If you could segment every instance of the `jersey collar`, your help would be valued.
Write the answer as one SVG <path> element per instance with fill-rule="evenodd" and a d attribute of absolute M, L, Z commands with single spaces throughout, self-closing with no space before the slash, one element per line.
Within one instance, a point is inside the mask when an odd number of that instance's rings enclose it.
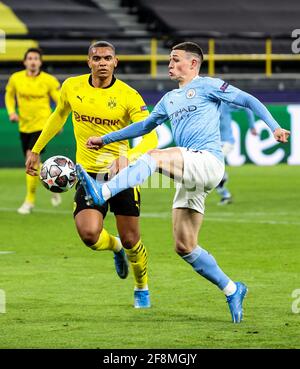
<path fill-rule="evenodd" d="M 116 80 L 115 76 L 113 74 L 112 78 L 111 83 L 107 86 L 102 89 L 106 89 L 109 88 L 113 86 Z M 89 77 L 88 82 L 90 86 L 94 88 L 93 84 L 92 83 L 92 75 L 89 75 Z"/>

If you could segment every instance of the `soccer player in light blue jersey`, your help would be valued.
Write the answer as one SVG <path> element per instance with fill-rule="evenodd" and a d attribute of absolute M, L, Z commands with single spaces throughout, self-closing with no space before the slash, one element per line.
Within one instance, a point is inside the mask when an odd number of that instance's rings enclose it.
<path fill-rule="evenodd" d="M 232 103 L 227 103 L 221 102 L 220 125 L 220 132 L 222 149 L 225 159 L 232 150 L 233 150 L 235 141 L 233 133 L 232 124 L 232 113 L 240 110 L 244 110 L 247 116 L 249 128 L 253 135 L 257 135 L 255 127 L 255 118 L 254 113 L 250 109 L 239 106 Z M 221 198 L 218 205 L 226 205 L 232 203 L 232 195 L 228 189 L 225 185 L 228 181 L 229 176 L 227 172 L 225 172 L 223 177 L 216 189 Z"/>
<path fill-rule="evenodd" d="M 132 124 L 124 129 L 113 132 L 102 137 L 90 137 L 87 142 L 87 147 L 96 150 L 113 142 L 140 136 L 150 131 L 167 120 L 170 120 L 174 140 L 177 146 L 161 150 L 157 149 L 149 151 L 128 167 L 124 169 L 108 182 L 101 184 L 89 176 L 80 165 L 76 165 L 78 178 L 84 187 L 88 197 L 96 204 L 102 204 L 116 194 L 128 188 L 141 184 L 156 171 L 160 172 L 174 179 L 177 187 L 173 203 L 173 233 L 175 240 L 175 249 L 179 256 L 190 265 L 199 274 L 216 285 L 226 296 L 233 322 L 238 323 L 242 321 L 243 313 L 242 304 L 247 291 L 246 285 L 241 282 L 235 282 L 226 275 L 221 269 L 213 256 L 198 244 L 198 234 L 202 224 L 204 213 L 204 204 L 206 196 L 219 184 L 224 174 L 224 157 L 221 146 L 219 125 L 220 115 L 220 106 L 222 101 L 250 108 L 259 117 L 266 122 L 272 131 L 276 140 L 280 142 L 286 142 L 290 132 L 281 128 L 268 111 L 257 99 L 219 79 L 199 76 L 200 67 L 203 60 L 203 54 L 201 48 L 194 42 L 184 42 L 173 47 L 170 55 L 169 68 L 169 75 L 171 79 L 179 83 L 179 87 L 165 94 L 155 107 L 150 116 L 143 121 Z"/>

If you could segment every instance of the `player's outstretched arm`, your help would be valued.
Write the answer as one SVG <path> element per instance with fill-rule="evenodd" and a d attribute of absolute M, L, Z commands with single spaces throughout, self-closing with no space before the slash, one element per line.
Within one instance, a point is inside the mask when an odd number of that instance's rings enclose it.
<path fill-rule="evenodd" d="M 115 142 L 125 140 L 142 136 L 152 131 L 157 125 L 151 115 L 149 117 L 142 121 L 136 123 L 132 123 L 132 124 L 120 130 L 113 132 L 101 137 L 91 137 L 88 139 L 86 144 L 87 148 L 97 150 L 106 145 Z"/>
<path fill-rule="evenodd" d="M 280 126 L 265 106 L 258 99 L 251 95 L 243 91 L 241 91 L 236 97 L 233 103 L 250 109 L 260 118 L 267 124 L 272 131 L 275 139 L 279 142 L 285 143 L 288 142 L 288 138 L 290 134 L 290 131 L 281 128 Z"/>

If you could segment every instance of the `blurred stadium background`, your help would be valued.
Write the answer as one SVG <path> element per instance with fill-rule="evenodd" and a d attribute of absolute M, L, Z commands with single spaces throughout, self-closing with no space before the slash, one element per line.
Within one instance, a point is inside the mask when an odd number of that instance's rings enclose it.
<path fill-rule="evenodd" d="M 284 3 L 278 0 L 263 2 L 256 0 L 251 2 L 231 0 L 224 2 L 220 0 L 204 1 L 185 0 L 183 9 L 182 1 L 138 0 L 30 0 L 26 3 L 20 0 L 5 0 L 0 2 L 0 28 L 5 34 L 5 52 L 0 53 L 0 133 L 1 137 L 0 166 L 22 166 L 22 158 L 15 126 L 8 123 L 4 105 L 3 95 L 6 83 L 10 74 L 22 68 L 22 59 L 27 47 L 39 46 L 44 52 L 44 70 L 56 76 L 61 81 L 72 75 L 87 73 L 86 56 L 88 46 L 92 41 L 102 39 L 111 41 L 115 44 L 120 61 L 117 71 L 118 77 L 129 83 L 139 91 L 150 106 L 157 102 L 164 92 L 175 87 L 174 83 L 169 81 L 167 73 L 168 54 L 172 45 L 183 40 L 194 40 L 201 45 L 205 53 L 205 61 L 202 68 L 202 75 L 218 76 L 251 93 L 263 101 L 285 128 L 299 129 L 300 107 L 290 105 L 299 103 L 300 79 L 299 75 L 300 55 L 292 52 L 293 41 L 297 52 L 297 39 L 292 37 L 292 33 L 299 25 L 300 3 L 296 0 L 289 0 Z M 300 164 L 299 156 L 295 144 L 300 138 L 292 134 L 291 145 L 276 153 L 274 146 L 264 147 L 264 154 L 276 154 L 272 157 L 264 159 L 259 148 L 255 151 L 255 139 L 247 140 L 245 124 L 240 124 L 235 130 L 241 141 L 240 148 L 242 159 L 236 151 L 229 158 L 230 165 L 238 165 L 248 161 L 258 164 L 273 164 L 287 161 L 293 164 Z M 68 124 L 63 135 L 51 143 L 49 154 L 61 151 L 72 156 L 75 148 L 70 137 L 73 128 Z M 172 144 L 168 129 L 164 129 L 160 134 L 160 148 Z M 243 122 L 243 113 L 235 116 L 238 123 Z"/>
<path fill-rule="evenodd" d="M 297 30 L 300 26 L 300 2 L 296 0 L 279 1 L 208 0 L 0 0 L 0 28 L 3 32 L 0 47 L 0 165 L 0 169 L 1 269 L 0 288 L 7 294 L 7 314 L 0 314 L 3 324 L 0 340 L 0 348 L 26 347 L 93 348 L 167 348 L 230 347 L 299 348 L 299 316 L 291 311 L 292 291 L 299 291 L 299 185 L 300 143 L 300 54 Z M 44 52 L 44 70 L 56 76 L 61 82 L 71 75 L 88 73 L 86 62 L 88 45 L 94 40 L 107 40 L 115 44 L 120 61 L 116 75 L 137 89 L 151 107 L 168 90 L 177 86 L 167 78 L 169 48 L 180 41 L 193 40 L 199 42 L 205 53 L 202 75 L 217 76 L 251 93 L 264 102 L 283 128 L 292 130 L 288 145 L 276 144 L 269 136 L 269 131 L 258 121 L 259 138 L 252 138 L 247 129 L 246 118 L 242 112 L 233 114 L 237 147 L 229 158 L 231 180 L 230 185 L 236 201 L 229 209 L 217 207 L 217 196 L 213 193 L 208 200 L 208 210 L 201 240 L 216 257 L 225 270 L 248 283 L 250 291 L 246 304 L 246 321 L 236 329 L 230 322 L 226 306 L 217 290 L 191 273 L 172 251 L 171 219 L 169 213 L 173 190 L 161 188 L 143 191 L 142 231 L 150 256 L 150 273 L 153 308 L 146 312 L 132 309 L 132 284 L 118 280 L 114 273 L 111 254 L 97 255 L 84 247 L 76 234 L 71 214 L 73 191 L 66 193 L 60 210 L 52 210 L 46 190 L 40 189 L 37 210 L 27 218 L 15 213 L 24 193 L 24 169 L 17 125 L 9 123 L 4 104 L 5 85 L 11 73 L 22 69 L 22 58 L 27 48 L 39 46 Z M 63 132 L 49 144 L 46 155 L 64 154 L 74 159 L 75 149 L 70 119 Z M 159 133 L 160 148 L 172 145 L 169 128 L 166 124 Z M 108 229 L 115 226 L 111 216 L 106 219 Z M 257 164 L 237 167 L 245 163 Z"/>

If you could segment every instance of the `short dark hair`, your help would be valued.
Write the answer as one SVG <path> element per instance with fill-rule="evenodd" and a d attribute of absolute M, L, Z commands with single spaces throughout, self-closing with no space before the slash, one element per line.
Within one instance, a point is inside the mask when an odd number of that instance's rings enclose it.
<path fill-rule="evenodd" d="M 41 49 L 37 48 L 30 48 L 25 52 L 24 57 L 23 61 L 24 60 L 25 61 L 27 57 L 27 55 L 31 52 L 33 52 L 39 54 L 41 60 L 42 58 L 42 53 Z"/>
<path fill-rule="evenodd" d="M 89 46 L 88 53 L 88 55 L 90 55 L 92 48 L 96 48 L 107 47 L 111 48 L 114 52 L 115 54 L 115 47 L 110 43 L 106 41 L 97 41 L 93 43 Z"/>
<path fill-rule="evenodd" d="M 201 63 L 204 59 L 204 57 L 203 52 L 201 48 L 197 43 L 193 42 L 183 42 L 173 46 L 172 50 L 183 50 L 187 52 L 193 53 L 199 56 L 201 60 Z"/>

